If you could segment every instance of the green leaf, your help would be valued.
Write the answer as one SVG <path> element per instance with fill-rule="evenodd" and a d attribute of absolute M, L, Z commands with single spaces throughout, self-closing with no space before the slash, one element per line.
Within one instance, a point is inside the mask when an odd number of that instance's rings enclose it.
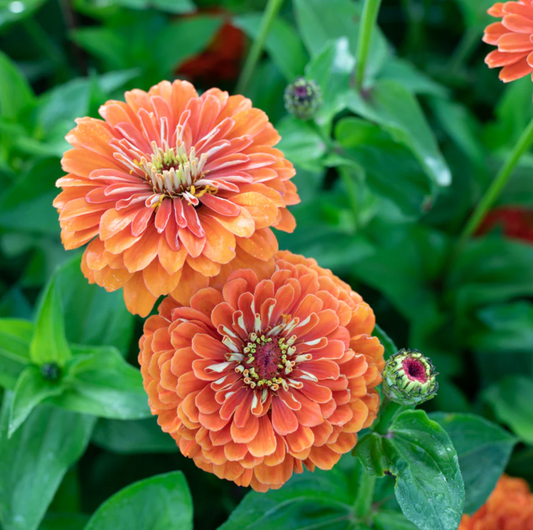
<path fill-rule="evenodd" d="M 60 513 L 48 512 L 45 518 L 39 527 L 39 530 L 83 530 L 89 518 L 87 515 L 76 513 Z"/>
<path fill-rule="evenodd" d="M 147 418 L 147 419 L 123 421 L 119 420 L 100 419 L 97 424 L 93 434 L 92 442 L 104 448 L 109 451 L 121 454 L 166 453 L 178 452 L 178 448 L 175 440 L 167 433 L 163 432 L 157 423 L 156 418 Z"/>
<path fill-rule="evenodd" d="M 328 472 L 318 470 L 313 474 L 305 472 L 301 475 L 296 475 L 280 490 L 271 490 L 265 493 L 250 492 L 231 514 L 227 522 L 222 525 L 218 530 L 250 530 L 260 528 L 264 530 L 297 530 L 311 529 L 348 530 L 351 526 L 353 504 L 355 497 L 355 489 L 346 476 L 339 468 L 340 464 Z"/>
<path fill-rule="evenodd" d="M 277 126 L 278 131 L 282 138 L 277 147 L 283 151 L 287 159 L 291 160 L 295 165 L 311 171 L 316 169 L 318 161 L 322 158 L 326 151 L 326 145 L 316 129 L 308 122 L 303 122 L 291 116 L 283 119 Z"/>
<path fill-rule="evenodd" d="M 358 94 L 352 92 L 349 105 L 351 110 L 369 120 L 378 123 L 390 133 L 396 141 L 400 142 L 407 146 L 417 158 L 429 177 L 439 186 L 448 186 L 451 182 L 451 173 L 440 151 L 433 133 L 416 98 L 403 86 L 397 82 L 389 80 L 381 80 L 376 83 L 367 99 L 363 100 Z"/>
<path fill-rule="evenodd" d="M 8 439 L 8 419 L 12 396 L 5 393 L 0 418 L 0 474 L 0 521 L 4 530 L 36 530 L 67 470 L 83 454 L 88 443 L 94 422 L 93 418 L 79 415 L 54 407 L 43 405 L 36 408 L 21 427 Z"/>
<path fill-rule="evenodd" d="M 13 9 L 11 0 L 5 0 L 0 3 L 0 28 L 4 28 L 6 26 L 20 21 L 31 16 L 44 4 L 46 0 L 17 0 L 19 4 L 16 9 Z"/>
<path fill-rule="evenodd" d="M 126 354 L 129 348 L 132 336 L 134 323 L 134 317 L 128 312 L 123 300 L 123 295 L 121 291 L 109 293 L 97 285 L 90 285 L 80 270 L 80 258 L 76 257 L 63 265 L 56 273 L 65 312 L 65 325 L 68 341 L 72 343 L 98 346 L 103 345 L 116 347 L 121 353 Z"/>
<path fill-rule="evenodd" d="M 9 58 L 4 53 L 0 52 L 0 116 L 13 119 L 17 117 L 21 111 L 33 104 L 34 100 L 34 95 L 28 82 L 19 70 Z"/>
<path fill-rule="evenodd" d="M 397 500 L 405 516 L 421 530 L 457 530 L 462 516 L 465 491 L 457 454 L 447 433 L 438 423 L 429 419 L 425 412 L 409 410 L 401 413 L 394 418 L 386 436 L 373 433 L 364 438 L 356 448 L 357 455 L 369 470 L 373 470 L 380 477 L 387 471 L 396 477 L 395 492 Z"/>
<path fill-rule="evenodd" d="M 14 389 L 19 375 L 30 362 L 30 356 L 29 351 L 31 338 L 33 334 L 33 324 L 29 321 L 6 318 L 7 319 L 0 319 L 0 386 L 9 389 Z"/>
<path fill-rule="evenodd" d="M 190 12 L 195 10 L 195 6 L 192 0 L 116 0 L 115 4 L 135 9 L 145 9 L 154 8 L 171 13 L 181 14 Z"/>
<path fill-rule="evenodd" d="M 62 304 L 57 283 L 57 278 L 55 275 L 47 286 L 41 300 L 37 313 L 33 337 L 30 346 L 30 355 L 33 362 L 37 364 L 52 363 L 56 363 L 62 367 L 69 360 L 72 354 L 66 338 Z"/>
<path fill-rule="evenodd" d="M 384 355 L 386 360 L 392 355 L 398 352 L 398 349 L 394 342 L 382 328 L 376 323 L 373 331 L 372 335 L 378 338 L 381 344 L 384 346 L 385 350 Z"/>
<path fill-rule="evenodd" d="M 403 514 L 395 512 L 383 511 L 379 511 L 373 516 L 373 520 L 376 530 L 414 530 L 417 528 L 411 523 L 407 520 Z"/>
<path fill-rule="evenodd" d="M 193 528 L 192 522 L 193 510 L 191 495 L 182 471 L 178 471 L 157 476 L 137 482 L 125 488 L 114 495 L 101 505 L 91 518 L 84 530 L 114 530 L 124 528 L 131 530 L 188 530 Z"/>
<path fill-rule="evenodd" d="M 430 418 L 440 424 L 447 432 L 457 452 L 460 466 L 465 486 L 465 499 L 464 512 L 470 514 L 476 512 L 485 502 L 493 490 L 504 470 L 510 457 L 517 440 L 497 425 L 481 417 L 470 414 L 448 414 L 440 412 L 430 414 Z"/>
<path fill-rule="evenodd" d="M 61 394 L 62 388 L 59 382 L 48 381 L 43 378 L 40 368 L 34 365 L 30 365 L 25 368 L 19 377 L 14 392 L 14 397 L 12 401 L 12 407 L 10 411 L 8 431 L 8 437 L 11 437 L 13 434 L 26 419 L 35 407 L 47 398 L 53 396 Z"/>
<path fill-rule="evenodd" d="M 272 60 L 280 70 L 285 77 L 288 83 L 292 82 L 296 77 L 303 75 L 305 65 L 307 61 L 307 56 L 300 39 L 294 28 L 281 18 L 276 18 L 269 31 L 265 44 L 265 48 Z M 254 13 L 239 15 L 233 19 L 232 23 L 237 27 L 244 31 L 252 40 L 258 37 L 262 14 Z"/>
<path fill-rule="evenodd" d="M 512 431 L 526 443 L 533 444 L 533 401 L 530 399 L 533 394 L 533 378 L 522 376 L 509 376 L 504 378 L 497 384 L 488 389 L 484 395 L 494 408 L 498 420 L 510 427 Z"/>
<path fill-rule="evenodd" d="M 151 416 L 150 410 L 147 403 L 147 396 L 143 388 L 140 371 L 127 363 L 122 357 L 117 350 L 111 347 L 74 346 L 74 357 L 66 368 L 66 372 L 63 379 L 64 391 L 60 396 L 50 397 L 49 401 L 64 408 L 77 412 L 90 414 L 104 418 L 124 420 L 146 418 Z"/>
<path fill-rule="evenodd" d="M 344 36 L 336 41 L 327 43 L 324 49 L 306 66 L 306 77 L 315 80 L 321 89 L 323 102 L 322 106 L 316 115 L 315 119 L 321 126 L 328 127 L 333 117 L 347 106 L 347 101 L 350 90 L 350 82 L 355 64 L 355 59 L 348 47 L 348 40 Z"/>

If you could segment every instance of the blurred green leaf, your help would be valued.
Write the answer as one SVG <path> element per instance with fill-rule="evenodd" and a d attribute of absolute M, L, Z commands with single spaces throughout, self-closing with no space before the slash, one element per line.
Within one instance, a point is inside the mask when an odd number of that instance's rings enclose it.
<path fill-rule="evenodd" d="M 0 29 L 2 29 L 10 24 L 18 22 L 25 18 L 33 15 L 47 0 L 0 0 Z"/>
<path fill-rule="evenodd" d="M 96 285 L 90 285 L 84 277 L 80 269 L 80 258 L 76 257 L 63 265 L 56 273 L 65 312 L 65 326 L 68 339 L 70 343 L 99 346 L 115 346 L 123 355 L 127 352 L 132 338 L 134 318 L 126 309 L 121 291 L 109 293 Z"/>
<path fill-rule="evenodd" d="M 403 514 L 394 512 L 378 511 L 373 517 L 373 522 L 376 530 L 414 530 L 418 528 L 408 521 Z"/>
<path fill-rule="evenodd" d="M 352 111 L 371 121 L 378 123 L 388 131 L 396 141 L 403 143 L 413 152 L 428 175 L 438 186 L 448 186 L 451 182 L 451 173 L 440 151 L 433 133 L 416 98 L 402 85 L 396 81 L 386 80 L 379 80 L 364 101 L 356 92 L 352 92 L 349 101 L 349 106 Z"/>
<path fill-rule="evenodd" d="M 80 513 L 60 513 L 48 512 L 38 529 L 41 530 L 83 530 L 88 520 L 88 516 Z"/>
<path fill-rule="evenodd" d="M 393 341 L 383 329 L 376 323 L 373 331 L 372 335 L 378 338 L 380 342 L 384 347 L 385 351 L 384 352 L 385 359 L 387 359 L 392 355 L 400 351 Z"/>
<path fill-rule="evenodd" d="M 138 419 L 152 416 L 147 401 L 147 396 L 143 388 L 140 371 L 127 363 L 115 348 L 109 347 L 81 346 L 73 346 L 74 357 L 67 369 L 63 379 L 64 391 L 60 396 L 52 397 L 48 401 L 60 406 L 73 411 L 111 419 Z"/>
<path fill-rule="evenodd" d="M 19 376 L 26 366 L 30 364 L 30 344 L 33 333 L 33 324 L 27 321 L 7 318 L 5 319 L 0 319 L 0 385 L 5 388 L 10 389 L 14 389 Z"/>
<path fill-rule="evenodd" d="M 126 7 L 136 9 L 147 9 L 151 8 L 158 9 L 172 13 L 181 14 L 190 12 L 195 10 L 195 6 L 192 0 L 115 0 L 116 4 Z"/>
<path fill-rule="evenodd" d="M 155 417 L 138 420 L 118 420 L 100 419 L 96 425 L 93 435 L 92 442 L 110 451 L 121 454 L 160 453 L 169 453 L 178 452 L 178 447 L 175 440 L 167 433 L 163 432 Z"/>
<path fill-rule="evenodd" d="M 49 397 L 61 394 L 62 388 L 59 382 L 48 381 L 44 379 L 38 366 L 30 365 L 25 368 L 18 378 L 14 391 L 14 395 L 9 416 L 8 437 L 10 438 L 13 434 L 26 419 L 36 406 Z"/>
<path fill-rule="evenodd" d="M 115 530 L 126 527 L 130 530 L 192 530 L 193 505 L 188 486 L 182 471 L 178 471 L 149 478 L 130 485 L 114 495 L 101 505 L 91 518 L 84 530 Z"/>
<path fill-rule="evenodd" d="M 273 61 L 280 70 L 286 79 L 287 83 L 291 83 L 296 77 L 303 75 L 305 65 L 307 61 L 307 56 L 300 39 L 294 28 L 281 18 L 274 19 L 274 21 L 268 34 L 265 44 L 265 48 Z M 262 14 L 256 13 L 250 13 L 235 17 L 232 21 L 234 25 L 242 30 L 252 39 L 256 39 L 258 35 Z"/>
<path fill-rule="evenodd" d="M 54 276 L 46 287 L 37 311 L 33 337 L 30 346 L 30 355 L 33 362 L 37 364 L 52 363 L 56 363 L 62 367 L 70 359 L 72 355 L 65 333 L 65 329 L 64 314 L 56 276 Z"/>
<path fill-rule="evenodd" d="M 7 435 L 11 394 L 4 394 L 0 419 L 0 477 L 0 522 L 5 530 L 36 530 L 66 471 L 83 453 L 89 441 L 95 419 L 45 405 L 38 406 L 24 423 L 9 440 Z"/>
<path fill-rule="evenodd" d="M 461 520 L 465 493 L 456 451 L 446 431 L 437 423 L 429 419 L 424 411 L 402 411 L 391 423 L 388 434 L 384 436 L 374 433 L 367 436 L 357 445 L 356 452 L 367 468 L 380 476 L 389 471 L 396 477 L 395 492 L 399 504 L 405 516 L 419 528 L 423 530 L 456 530 Z"/>
<path fill-rule="evenodd" d="M 533 394 L 533 376 L 528 377 L 521 375 L 504 377 L 499 383 L 491 387 L 485 392 L 485 396 L 488 401 L 494 408 L 498 420 L 510 427 L 512 431 L 526 443 L 533 444 L 533 401 L 530 399 Z M 521 369 L 517 366 L 517 372 Z"/>
<path fill-rule="evenodd" d="M 29 84 L 19 70 L 9 58 L 4 53 L 0 52 L 0 116 L 13 119 L 17 117 L 21 111 L 34 103 L 34 94 Z"/>
<path fill-rule="evenodd" d="M 447 414 L 440 412 L 430 414 L 430 419 L 440 424 L 447 432 L 457 452 L 460 466 L 465 486 L 465 502 L 464 509 L 465 513 L 472 514 L 482 506 L 492 492 L 506 466 L 517 440 L 497 425 L 488 421 L 481 417 L 470 414 Z"/>

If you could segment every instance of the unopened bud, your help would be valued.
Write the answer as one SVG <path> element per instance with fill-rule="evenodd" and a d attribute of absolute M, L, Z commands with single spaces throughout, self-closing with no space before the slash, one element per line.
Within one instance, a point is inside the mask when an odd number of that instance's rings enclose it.
<path fill-rule="evenodd" d="M 436 395 L 438 388 L 438 384 L 436 378 L 437 373 L 433 365 L 430 360 L 417 350 L 412 350 L 402 349 L 388 359 L 383 374 L 383 391 L 386 397 L 390 400 L 403 405 L 414 405 L 422 403 L 431 399 Z"/>
<path fill-rule="evenodd" d="M 61 374 L 61 370 L 59 366 L 55 363 L 46 363 L 41 366 L 41 374 L 44 379 L 51 381 L 55 381 L 59 378 Z"/>
<path fill-rule="evenodd" d="M 287 86 L 284 95 L 285 106 L 286 110 L 300 120 L 309 120 L 314 116 L 322 104 L 322 97 L 320 88 L 314 80 L 307 80 L 303 77 L 299 77 L 291 84 Z"/>

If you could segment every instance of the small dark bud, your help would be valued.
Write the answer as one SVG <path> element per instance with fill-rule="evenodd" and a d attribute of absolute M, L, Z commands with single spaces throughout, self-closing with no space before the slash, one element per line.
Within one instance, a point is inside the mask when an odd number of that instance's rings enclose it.
<path fill-rule="evenodd" d="M 58 380 L 61 374 L 61 370 L 59 366 L 55 363 L 46 363 L 41 366 L 41 373 L 43 378 L 50 381 L 54 381 Z"/>
<path fill-rule="evenodd" d="M 313 117 L 322 105 L 322 97 L 320 88 L 314 80 L 307 80 L 303 77 L 299 77 L 285 89 L 284 98 L 286 110 L 300 120 L 308 120 Z"/>

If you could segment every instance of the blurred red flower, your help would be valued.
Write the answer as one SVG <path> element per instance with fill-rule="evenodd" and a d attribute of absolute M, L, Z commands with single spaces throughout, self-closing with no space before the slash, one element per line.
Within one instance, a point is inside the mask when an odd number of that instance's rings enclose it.
<path fill-rule="evenodd" d="M 499 480 L 494 490 L 484 505 L 472 516 L 464 515 L 458 530 L 533 530 L 533 494 L 531 494 L 529 486 L 525 480 L 504 475 Z"/>
<path fill-rule="evenodd" d="M 486 217 L 478 230 L 478 234 L 484 234 L 496 227 L 502 227 L 504 235 L 531 243 L 533 243 L 533 211 L 528 209 L 516 207 L 503 207 L 492 210 Z"/>
<path fill-rule="evenodd" d="M 217 89 L 210 89 L 199 97 L 191 83 L 163 81 L 148 91 L 136 90 L 125 93 L 126 102 L 109 101 L 99 109 L 104 120 L 81 118 L 67 137 L 73 148 L 65 153 L 61 166 L 69 174 L 56 182 L 63 190 L 53 202 L 59 213 L 62 241 L 67 250 L 89 243 L 82 260 L 82 270 L 89 281 L 113 291 L 123 287 L 126 304 L 131 312 L 146 316 L 159 296 L 171 293 L 180 303 L 187 303 L 193 293 L 215 281 L 222 282 L 233 269 L 245 267 L 274 269 L 273 256 L 278 250 L 277 240 L 269 227 L 292 232 L 296 222 L 285 206 L 299 202 L 295 185 L 290 182 L 295 173 L 293 166 L 274 145 L 281 139 L 263 111 L 253 108 L 250 100 L 239 95 L 231 96 Z"/>
<path fill-rule="evenodd" d="M 281 251 L 276 257 L 276 271 L 263 280 L 250 270 L 234 271 L 221 289 L 204 288 L 191 298 L 190 306 L 181 306 L 169 297 L 160 304 L 159 315 L 148 318 L 140 344 L 139 361 L 151 409 L 163 430 L 174 437 L 182 453 L 194 460 L 197 466 L 220 477 L 259 491 L 279 488 L 295 473 L 308 469 L 331 469 L 344 453 L 351 451 L 356 444 L 358 431 L 371 425 L 378 412 L 379 396 L 375 388 L 381 381 L 384 347 L 371 334 L 376 322 L 372 309 L 346 284 L 312 260 Z"/>
<path fill-rule="evenodd" d="M 483 41 L 489 44 L 499 47 L 487 55 L 485 61 L 490 68 L 502 67 L 499 77 L 504 82 L 509 82 L 523 77 L 533 72 L 533 43 L 531 39 L 533 34 L 533 4 L 531 0 L 518 0 L 520 1 L 499 2 L 493 5 L 487 12 L 492 16 L 501 19 L 501 22 L 491 23 L 485 30 Z"/>

